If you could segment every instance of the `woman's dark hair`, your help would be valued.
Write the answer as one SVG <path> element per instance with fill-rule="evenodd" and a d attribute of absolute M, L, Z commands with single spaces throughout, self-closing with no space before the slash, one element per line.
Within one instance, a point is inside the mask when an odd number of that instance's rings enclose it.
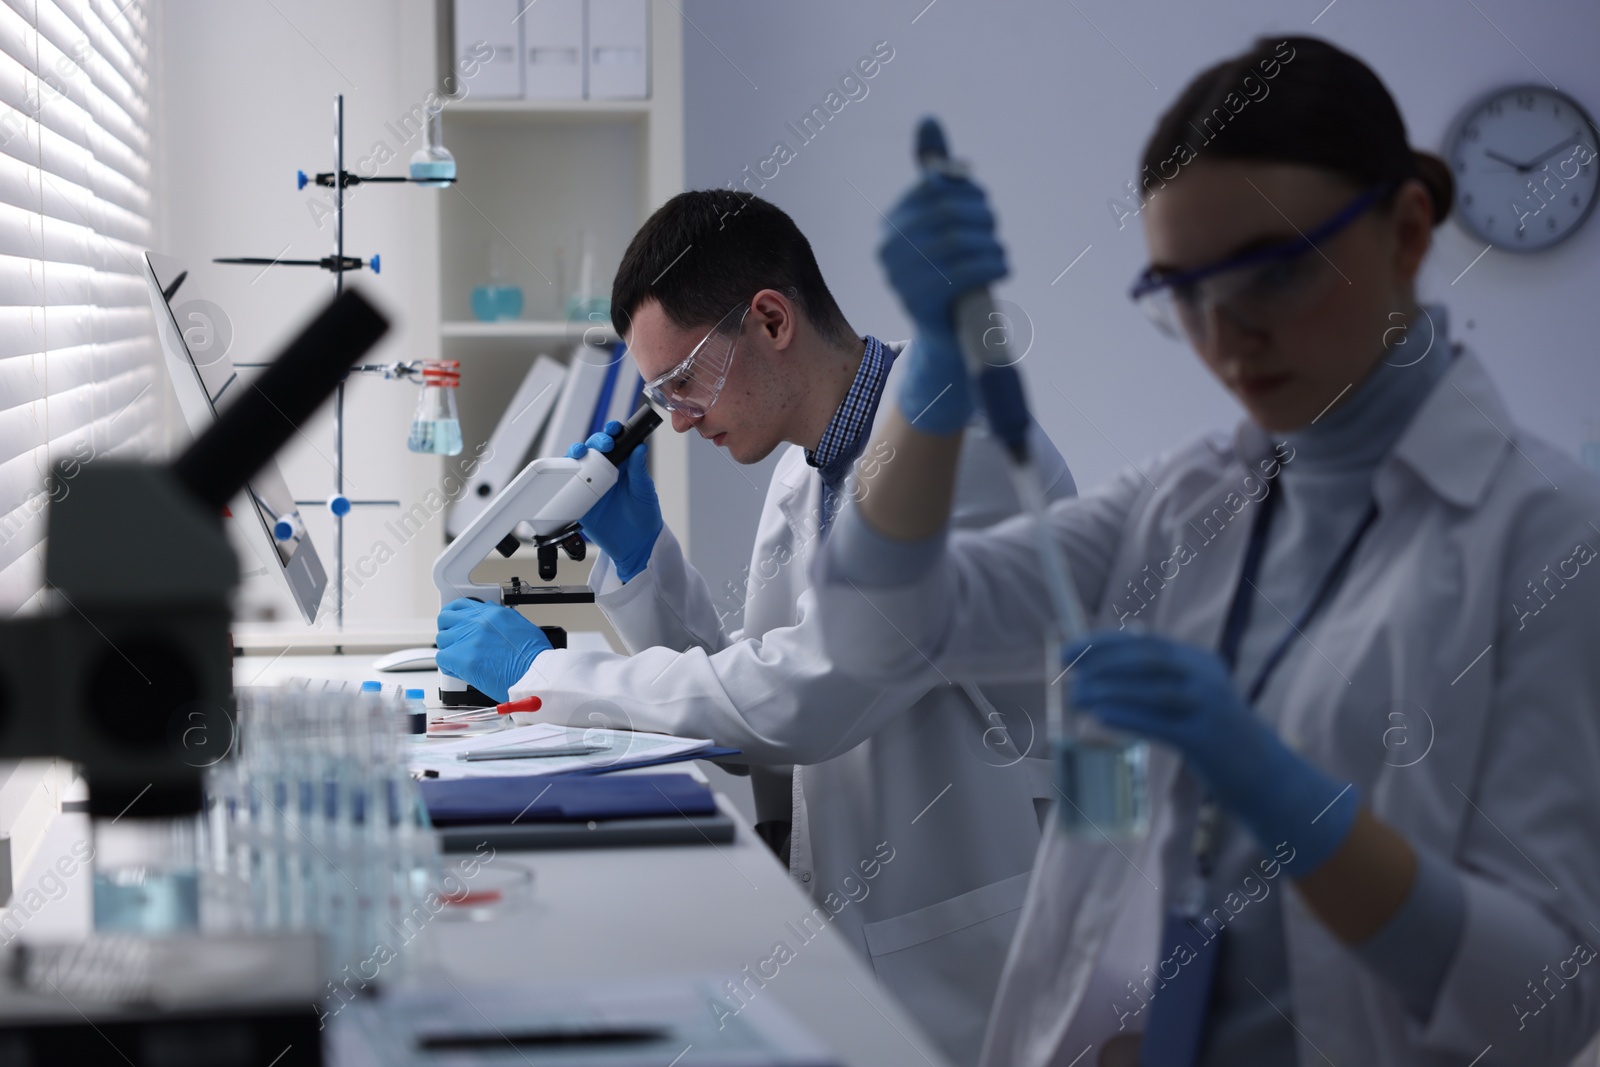
<path fill-rule="evenodd" d="M 1412 150 L 1395 100 L 1376 74 L 1359 59 L 1323 40 L 1293 36 L 1285 38 L 1261 38 L 1247 51 L 1202 71 L 1162 116 L 1144 150 L 1140 183 L 1146 193 L 1177 176 L 1184 164 L 1205 157 L 1312 165 L 1338 174 L 1360 187 L 1417 177 L 1426 187 L 1432 200 L 1434 225 L 1444 221 L 1453 203 L 1454 182 L 1445 163 L 1435 155 Z"/>
<path fill-rule="evenodd" d="M 655 298 L 670 321 L 685 329 L 713 327 L 733 306 L 766 288 L 796 292 L 800 312 L 825 337 L 840 344 L 854 336 L 824 280 L 807 239 L 784 210 L 747 192 L 732 190 L 696 190 L 675 195 L 653 213 L 630 242 L 613 282 L 611 305 L 613 324 L 620 336 L 626 333 L 633 315 L 647 299 Z"/>

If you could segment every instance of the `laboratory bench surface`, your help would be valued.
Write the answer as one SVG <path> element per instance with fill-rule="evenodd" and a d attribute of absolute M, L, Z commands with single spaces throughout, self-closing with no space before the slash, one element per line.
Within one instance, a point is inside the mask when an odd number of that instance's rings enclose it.
<path fill-rule="evenodd" d="M 738 824 L 731 844 L 523 852 L 501 851 L 492 864 L 525 866 L 533 872 L 532 901 L 483 922 L 430 923 L 426 952 L 457 984 L 542 986 L 690 975 L 737 982 L 782 1005 L 851 1067 L 944 1067 L 947 1061 L 839 934 L 831 928 L 793 947 L 793 958 L 762 985 L 747 977 L 772 956 L 776 942 L 796 940 L 791 931 L 814 907 L 725 796 L 718 803 Z M 268 685 L 292 677 L 362 680 L 373 677 L 427 690 L 436 704 L 437 672 L 373 673 L 371 654 L 311 655 L 241 655 L 234 660 L 236 685 Z M 80 877 L 70 886 L 72 899 L 57 901 L 24 930 L 25 937 L 62 937 L 88 931 L 91 880 Z M 57 858 L 88 832 L 82 815 L 57 816 L 34 858 L 15 881 L 21 893 Z M 699 774 L 693 763 L 684 763 L 682 773 Z"/>

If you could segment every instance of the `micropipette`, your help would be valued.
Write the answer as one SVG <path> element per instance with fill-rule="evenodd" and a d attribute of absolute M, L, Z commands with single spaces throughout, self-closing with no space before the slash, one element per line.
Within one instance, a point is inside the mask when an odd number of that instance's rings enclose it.
<path fill-rule="evenodd" d="M 1028 439 L 1031 423 L 1020 375 L 1005 349 L 1010 330 L 986 286 L 960 293 L 954 300 L 953 319 L 962 352 L 991 430 L 1012 459 L 1009 468 L 1020 505 L 1033 522 L 1038 555 L 1057 631 L 1049 640 L 1050 671 L 1059 665 L 1060 645 L 1088 634 L 1088 621 L 1073 586 L 1064 552 L 1046 517 L 1046 500 Z M 1068 804 L 1060 813 L 1061 824 L 1073 832 L 1111 836 L 1137 836 L 1148 824 L 1147 743 L 1127 738 L 1093 739 L 1078 736 L 1070 726 L 1059 686 L 1064 670 L 1047 685 L 1047 716 L 1056 766 L 1057 788 Z M 936 120 L 928 116 L 918 126 L 915 149 L 917 163 L 926 173 L 965 178 L 969 172 L 965 164 L 950 159 L 943 131 Z M 1001 341 L 991 347 L 990 338 L 997 333 Z"/>
<path fill-rule="evenodd" d="M 1023 510 L 1035 520 L 1036 541 L 1047 590 L 1063 641 L 1073 640 L 1088 632 L 1088 623 L 1072 584 L 1063 552 L 1045 520 L 1046 500 L 1028 442 L 1030 419 L 1020 375 L 1003 350 L 1005 341 L 991 349 L 988 339 L 996 324 L 1005 323 L 986 286 L 961 293 L 954 301 L 955 327 L 969 371 L 974 378 L 989 425 L 1010 456 L 1012 478 Z M 945 138 L 938 121 L 928 116 L 918 126 L 915 149 L 916 161 L 924 171 L 952 177 L 968 177 L 969 169 L 964 163 L 950 159 Z M 1010 331 L 1001 329 L 1002 338 Z"/>

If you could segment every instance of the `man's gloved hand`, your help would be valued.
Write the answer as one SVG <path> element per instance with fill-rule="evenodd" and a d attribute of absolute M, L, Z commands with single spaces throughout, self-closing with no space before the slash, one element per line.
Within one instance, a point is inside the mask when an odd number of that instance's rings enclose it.
<path fill-rule="evenodd" d="M 956 297 L 999 280 L 1008 274 L 1004 250 L 996 238 L 995 220 L 982 189 L 969 179 L 931 174 L 924 176 L 891 211 L 878 254 L 891 283 L 916 326 L 916 338 L 906 354 L 910 364 L 899 400 L 902 413 L 916 428 L 935 435 L 951 435 L 965 427 L 974 410 L 974 393 L 956 335 L 953 306 Z"/>
<path fill-rule="evenodd" d="M 436 662 L 440 670 L 448 676 L 466 681 L 502 704 L 508 700 L 510 687 L 526 674 L 536 656 L 552 647 L 542 630 L 513 609 L 468 598 L 459 598 L 444 606 L 437 618 L 438 629 Z"/>
<path fill-rule="evenodd" d="M 646 444 L 637 445 L 618 471 L 618 482 L 581 518 L 581 525 L 592 541 L 614 562 L 620 582 L 625 583 L 646 568 L 655 542 L 664 525 L 656 490 L 647 470 Z M 603 431 L 591 435 L 586 442 L 574 443 L 567 452 L 569 458 L 581 458 L 590 448 L 609 453 L 615 446 L 615 437 L 622 432 L 623 424 L 613 419 L 606 423 Z"/>
<path fill-rule="evenodd" d="M 1246 825 L 1269 854 L 1286 841 L 1295 852 L 1283 866 L 1293 878 L 1307 874 L 1336 852 L 1350 832 L 1359 806 L 1354 786 L 1335 780 L 1286 746 L 1241 698 L 1223 661 L 1212 652 L 1157 636 L 1103 630 L 1072 643 L 1063 650 L 1063 663 L 1076 662 L 1069 673 L 1070 701 L 1109 727 L 1159 741 L 1176 748 L 1222 806 Z"/>

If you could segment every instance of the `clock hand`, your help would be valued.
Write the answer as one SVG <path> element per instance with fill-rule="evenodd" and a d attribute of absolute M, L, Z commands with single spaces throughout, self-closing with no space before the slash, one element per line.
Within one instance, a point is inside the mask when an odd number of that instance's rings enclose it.
<path fill-rule="evenodd" d="M 1525 172 L 1531 169 L 1532 164 L 1526 165 L 1522 164 L 1503 155 L 1493 150 L 1485 149 L 1485 155 L 1491 158 L 1506 164 L 1514 168 L 1520 172 Z"/>
<path fill-rule="evenodd" d="M 1554 154 L 1575 143 L 1578 135 L 1574 134 L 1568 136 L 1551 148 L 1539 155 L 1527 165 L 1527 169 L 1532 169 Z"/>

